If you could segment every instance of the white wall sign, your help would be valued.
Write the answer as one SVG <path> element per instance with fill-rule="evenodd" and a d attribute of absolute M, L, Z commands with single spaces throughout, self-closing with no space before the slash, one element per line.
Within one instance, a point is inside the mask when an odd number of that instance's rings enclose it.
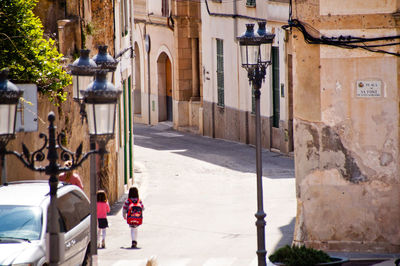
<path fill-rule="evenodd" d="M 38 105 L 37 100 L 37 86 L 34 84 L 16 84 L 19 88 L 24 90 L 22 97 L 23 98 L 18 105 L 17 115 L 16 120 L 16 132 L 34 132 L 38 131 L 38 118 L 37 109 Z"/>
<path fill-rule="evenodd" d="M 366 98 L 381 97 L 382 95 L 382 81 L 378 80 L 358 80 L 356 83 L 356 97 L 368 97 Z"/>

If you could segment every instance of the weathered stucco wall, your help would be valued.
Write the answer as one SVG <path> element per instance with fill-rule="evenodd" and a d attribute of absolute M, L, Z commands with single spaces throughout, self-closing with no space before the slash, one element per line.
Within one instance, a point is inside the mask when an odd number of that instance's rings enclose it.
<path fill-rule="evenodd" d="M 292 37 L 294 54 L 294 122 L 296 179 L 298 206 L 294 242 L 328 250 L 400 253 L 400 178 L 398 174 L 399 168 L 399 60 L 394 56 L 368 52 L 360 49 L 349 50 L 331 46 L 306 44 L 300 32 L 293 29 Z M 343 9 L 343 5 L 323 0 L 298 1 L 294 5 L 295 17 L 311 25 L 326 36 L 341 36 L 377 37 L 398 35 L 399 30 L 393 15 L 395 3 L 399 4 L 400 1 L 379 1 L 380 13 L 387 13 L 379 16 L 362 15 L 358 16 L 353 14 L 377 13 L 374 7 L 378 1 L 351 1 L 351 5 Z M 374 82 L 381 90 L 375 95 L 360 95 L 365 82 Z M 398 48 L 387 48 L 392 52 L 398 52 Z M 349 20 L 353 23 L 336 23 Z M 369 12 L 364 10 L 367 5 Z"/>

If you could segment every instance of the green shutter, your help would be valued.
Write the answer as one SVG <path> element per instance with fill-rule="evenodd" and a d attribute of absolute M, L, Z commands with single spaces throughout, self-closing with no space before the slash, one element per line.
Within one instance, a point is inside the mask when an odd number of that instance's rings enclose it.
<path fill-rule="evenodd" d="M 279 128 L 280 112 L 280 94 L 279 65 L 279 47 L 272 47 L 272 76 L 273 98 L 273 127 Z"/>
<path fill-rule="evenodd" d="M 127 89 L 128 97 L 128 114 L 129 130 L 128 128 L 129 136 L 129 177 L 133 179 L 133 141 L 132 122 L 133 121 L 132 114 L 132 99 L 131 76 L 129 76 L 128 79 L 128 91 Z"/>
<path fill-rule="evenodd" d="M 223 40 L 219 39 L 216 40 L 217 52 L 217 88 L 218 100 L 217 104 L 220 106 L 224 106 L 224 63 L 223 44 Z"/>

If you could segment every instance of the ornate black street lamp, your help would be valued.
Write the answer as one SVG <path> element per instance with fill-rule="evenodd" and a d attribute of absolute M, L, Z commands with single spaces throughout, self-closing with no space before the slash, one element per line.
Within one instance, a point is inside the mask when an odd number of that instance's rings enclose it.
<path fill-rule="evenodd" d="M 114 135 L 114 131 L 110 128 L 115 126 L 115 111 L 111 107 L 104 109 L 103 105 L 116 105 L 120 91 L 117 91 L 101 78 L 96 84 L 95 88 L 83 96 L 82 101 L 86 102 L 91 105 L 92 115 L 87 117 L 89 125 L 93 125 L 97 130 L 88 132 L 94 140 L 98 141 L 99 149 L 92 149 L 88 152 L 82 155 L 82 142 L 74 153 L 62 146 L 63 133 L 59 133 L 56 138 L 56 127 L 54 126 L 55 116 L 53 112 L 49 112 L 48 119 L 50 123 L 48 130 L 48 136 L 42 133 L 38 136 L 45 140 L 41 148 L 31 153 L 23 143 L 22 148 L 22 154 L 15 151 L 10 151 L 6 149 L 7 142 L 15 136 L 15 114 L 14 107 L 10 106 L 21 96 L 21 92 L 17 90 L 15 85 L 5 79 L 2 71 L 1 74 L 1 84 L 7 84 L 0 87 L 0 109 L 8 110 L 8 117 L 0 117 L 0 155 L 3 156 L 9 154 L 16 156 L 25 166 L 34 171 L 43 172 L 51 177 L 49 179 L 50 192 L 49 221 L 49 265 L 58 265 L 60 258 L 60 237 L 59 228 L 57 220 L 57 209 L 56 204 L 57 198 L 58 176 L 61 172 L 66 172 L 71 171 L 78 167 L 92 154 L 97 154 L 104 155 L 106 142 Z M 59 158 L 64 161 L 71 160 L 73 164 L 69 167 L 61 167 L 57 162 Z M 44 152 L 47 148 L 47 159 L 49 163 L 46 167 L 34 165 L 37 162 L 42 162 L 46 156 Z M 109 118 L 104 121 L 100 119 L 91 120 L 99 116 Z M 10 124 L 14 124 L 12 129 Z"/>
<path fill-rule="evenodd" d="M 23 95 L 23 90 L 21 90 L 7 79 L 8 69 L 0 71 L 0 121 L 4 121 L 0 125 L 0 150 L 4 149 L 10 139 L 14 138 L 15 132 L 16 116 L 19 99 Z M 2 171 L 2 183 L 6 182 L 5 175 L 6 177 L 5 164 L 5 154 L 0 154 L 0 160 Z"/>
<path fill-rule="evenodd" d="M 90 149 L 96 149 L 96 141 L 99 145 L 99 149 L 105 151 L 105 146 L 109 139 L 114 137 L 116 105 L 121 91 L 117 91 L 111 82 L 110 78 L 107 79 L 107 73 L 113 73 L 116 69 L 118 61 L 108 54 L 106 45 L 102 45 L 98 47 L 98 54 L 91 59 L 89 59 L 90 50 L 83 49 L 79 58 L 73 64 L 68 66 L 73 77 L 74 95 L 80 95 L 80 97 L 76 100 L 79 104 L 82 121 L 87 117 L 88 126 L 90 137 Z M 93 260 L 97 253 L 97 207 L 96 203 L 97 181 L 96 159 L 93 156 L 90 161 L 90 172 L 91 230 L 91 242 L 90 253 Z M 81 87 L 75 93 L 75 86 L 79 84 L 79 78 L 86 77 L 92 78 L 95 74 L 96 79 L 85 87 Z M 74 99 L 78 98 L 74 96 Z"/>
<path fill-rule="evenodd" d="M 12 138 L 15 134 L 15 126 L 16 120 L 17 106 L 19 102 L 19 98 L 23 95 L 23 90 L 20 90 L 16 85 L 12 83 L 7 79 L 8 73 L 8 69 L 0 71 L 0 121 L 4 121 L 0 125 L 0 131 L 1 143 L 5 143 Z"/>
<path fill-rule="evenodd" d="M 101 45 L 99 46 L 98 47 L 98 54 L 93 57 L 92 60 L 99 66 L 103 69 L 105 69 L 109 72 L 113 72 L 115 71 L 118 64 L 118 61 L 111 56 L 107 51 L 108 47 L 107 45 Z"/>
<path fill-rule="evenodd" d="M 78 102 L 80 106 L 80 111 L 82 122 L 86 117 L 85 108 L 83 102 L 83 96 L 80 91 L 86 89 L 89 84 L 93 81 L 93 77 L 95 72 L 98 68 L 96 63 L 91 59 L 89 58 L 90 50 L 86 49 L 80 49 L 80 57 L 73 62 L 73 64 L 69 65 L 70 73 L 73 78 L 73 97 L 74 101 Z"/>
<path fill-rule="evenodd" d="M 266 69 L 271 63 L 270 55 L 271 53 L 271 46 L 275 35 L 267 32 L 265 27 L 267 22 L 258 22 L 259 29 L 256 34 L 254 31 L 254 24 L 246 24 L 246 32 L 237 38 L 240 46 L 241 52 L 242 67 L 246 69 L 248 73 L 248 77 L 249 81 L 253 86 L 255 98 L 255 109 L 256 119 L 255 123 L 256 145 L 256 161 L 257 183 L 257 212 L 255 215 L 257 219 L 256 223 L 257 229 L 257 243 L 258 266 L 266 266 L 266 256 L 267 252 L 265 246 L 265 225 L 266 223 L 264 219 L 266 215 L 263 209 L 262 167 L 261 150 L 261 133 L 260 110 L 260 89 L 266 74 Z"/>

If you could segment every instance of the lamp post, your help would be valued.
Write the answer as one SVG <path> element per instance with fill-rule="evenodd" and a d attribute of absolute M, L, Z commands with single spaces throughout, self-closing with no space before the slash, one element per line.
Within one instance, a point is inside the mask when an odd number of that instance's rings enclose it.
<path fill-rule="evenodd" d="M 70 72 L 73 78 L 73 97 L 74 101 L 78 102 L 80 106 L 80 111 L 82 122 L 86 118 L 85 107 L 83 103 L 83 96 L 81 90 L 86 89 L 89 84 L 93 81 L 93 77 L 95 72 L 98 68 L 96 63 L 91 59 L 89 58 L 90 50 L 86 49 L 80 49 L 80 57 L 73 62 L 73 64 L 69 65 Z"/>
<path fill-rule="evenodd" d="M 15 134 L 15 128 L 17 107 L 19 100 L 23 93 L 23 90 L 20 90 L 16 85 L 7 80 L 8 73 L 8 69 L 0 71 L 0 121 L 5 121 L 0 124 L 0 150 L 4 149 L 7 144 L 9 140 L 13 138 Z M 2 171 L 2 183 L 6 183 L 5 158 L 5 154 L 1 153 L 0 155 L 0 159 Z"/>
<path fill-rule="evenodd" d="M 74 89 L 73 96 L 80 106 L 82 121 L 87 118 L 90 137 L 90 149 L 96 149 L 96 139 L 100 149 L 105 151 L 105 146 L 109 139 L 114 137 L 116 104 L 121 91 L 116 91 L 112 83 L 110 78 L 106 78 L 107 73 L 115 72 L 118 61 L 108 54 L 106 45 L 102 45 L 98 47 L 98 54 L 91 59 L 89 59 L 90 50 L 82 49 L 80 56 L 73 64 L 69 66 L 71 73 L 74 77 L 73 84 Z M 96 158 L 92 156 L 90 162 L 90 186 L 91 230 L 90 253 L 92 257 L 97 255 L 97 201 L 96 197 L 97 187 L 97 181 Z M 95 80 L 91 83 L 86 83 L 87 87 L 79 86 L 81 77 L 92 79 L 95 74 L 96 76 Z M 103 128 L 105 122 L 108 124 L 108 128 Z"/>
<path fill-rule="evenodd" d="M 13 84 L 6 79 L 6 73 L 1 71 L 0 78 L 0 147 L 0 156 L 11 154 L 15 156 L 28 168 L 34 171 L 43 172 L 51 177 L 49 178 L 50 194 L 49 219 L 49 247 L 49 265 L 58 265 L 60 259 L 60 236 L 57 218 L 57 199 L 58 173 L 71 171 L 78 167 L 92 154 L 98 154 L 102 155 L 106 152 L 105 147 L 108 140 L 113 137 L 114 131 L 109 129 L 115 125 L 115 110 L 111 108 L 103 109 L 104 102 L 109 105 L 117 102 L 117 97 L 113 97 L 118 91 L 109 92 L 110 87 L 106 86 L 98 86 L 88 95 L 83 97 L 83 101 L 91 103 L 92 115 L 87 117 L 88 123 L 98 130 L 89 132 L 90 136 L 99 141 L 99 150 L 93 149 L 84 154 L 82 152 L 82 142 L 78 147 L 76 152 L 72 152 L 62 145 L 62 139 L 65 134 L 59 133 L 56 137 L 56 127 L 54 126 L 55 116 L 53 112 L 48 113 L 48 119 L 50 123 L 48 130 L 48 136 L 42 133 L 38 136 L 45 140 L 41 148 L 31 153 L 26 146 L 22 143 L 22 153 L 7 150 L 6 146 L 9 140 L 15 137 L 15 127 L 16 105 L 22 92 Z M 73 164 L 69 167 L 61 167 L 58 163 L 59 158 L 64 161 L 71 160 Z M 42 162 L 46 157 L 44 150 L 47 149 L 47 155 L 48 165 L 44 167 L 35 165 L 36 162 Z M 106 117 L 111 118 L 104 121 L 100 119 L 91 120 L 96 117 Z M 99 99 L 92 102 L 92 98 Z M 114 112 L 110 114 L 106 112 Z"/>
<path fill-rule="evenodd" d="M 267 252 L 265 246 L 265 227 L 266 223 L 264 219 L 266 215 L 263 209 L 262 167 L 261 146 L 261 132 L 260 109 L 260 89 L 266 74 L 266 69 L 271 63 L 270 55 L 271 53 L 271 46 L 275 35 L 267 32 L 265 28 L 267 22 L 258 22 L 259 29 L 255 34 L 254 29 L 254 24 L 246 24 L 246 31 L 241 36 L 237 37 L 240 47 L 242 67 L 246 69 L 248 73 L 248 77 L 249 81 L 253 86 L 255 98 L 255 107 L 256 119 L 255 123 L 256 145 L 256 162 L 257 184 L 257 212 L 255 215 L 257 219 L 256 223 L 257 229 L 257 244 L 258 266 L 266 266 L 266 256 Z"/>
<path fill-rule="evenodd" d="M 105 151 L 105 146 L 109 139 L 113 138 L 114 134 L 116 113 L 116 107 L 119 96 L 121 94 L 121 90 L 116 90 L 112 83 L 108 82 L 106 76 L 107 72 L 105 69 L 97 72 L 94 82 L 90 84 L 86 90 L 81 92 L 84 96 L 84 102 L 86 106 L 86 112 L 88 120 L 88 127 L 91 138 L 91 145 L 93 145 L 93 139 L 97 141 L 100 150 Z M 95 160 L 91 164 L 90 194 L 91 202 L 91 255 L 97 255 L 97 203 L 96 198 L 97 182 L 97 178 L 95 164 Z M 103 156 L 100 161 L 103 162 Z"/>

